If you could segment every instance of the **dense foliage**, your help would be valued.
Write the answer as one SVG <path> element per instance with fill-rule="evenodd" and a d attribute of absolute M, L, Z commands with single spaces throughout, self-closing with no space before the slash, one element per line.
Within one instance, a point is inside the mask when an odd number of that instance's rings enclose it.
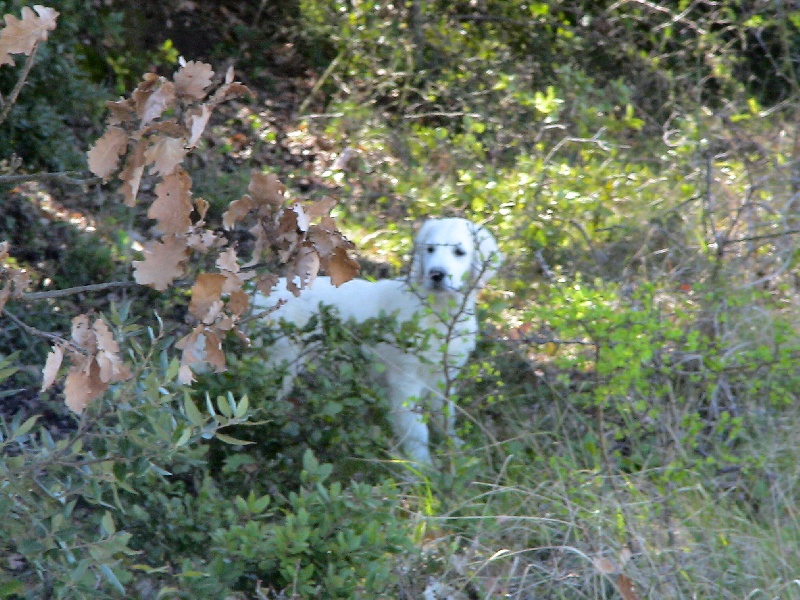
<path fill-rule="evenodd" d="M 0 324 L 0 598 L 419 598 L 689 598 L 798 597 L 796 404 L 800 392 L 797 290 L 797 199 L 800 14 L 790 3 L 566 0 L 380 1 L 300 0 L 271 3 L 187 2 L 172 10 L 163 3 L 63 2 L 56 31 L 41 45 L 26 85 L 0 128 L 0 240 L 10 241 L 0 289 L 25 269 L 32 289 L 7 302 Z M 481 297 L 482 341 L 456 390 L 463 449 L 439 444 L 436 472 L 417 472 L 394 455 L 380 393 L 369 385 L 359 341 L 397 335 L 393 322 L 354 328 L 323 314 L 319 340 L 330 350 L 289 398 L 275 399 L 279 380 L 261 361 L 272 335 L 258 319 L 248 325 L 253 345 L 228 334 L 225 372 L 202 374 L 186 387 L 175 342 L 192 330 L 189 284 L 158 293 L 133 286 L 52 295 L 53 290 L 133 278 L 152 225 L 145 208 L 122 206 L 114 186 L 85 176 L 85 153 L 101 134 L 102 101 L 129 95 L 148 68 L 171 78 L 179 54 L 225 67 L 232 61 L 255 94 L 218 109 L 203 138 L 182 163 L 206 205 L 209 231 L 221 231 L 225 210 L 244 193 L 251 168 L 274 174 L 302 201 L 337 198 L 336 218 L 356 245 L 367 276 L 399 273 L 415 219 L 453 213 L 488 223 L 508 259 L 497 282 Z M 40 394 L 41 371 L 53 334 L 66 338 L 72 316 L 91 311 L 116 339 L 130 371 L 77 417 L 63 406 L 64 386 Z M 0 66 L 0 90 L 6 99 L 20 76 L 23 60 Z M 239 249 L 252 250 L 253 238 L 242 225 L 228 228 Z M 185 278 L 208 269 L 209 257 L 193 257 Z M 0 2 L 0 14 L 20 15 L 24 2 Z M 152 172 L 143 192 L 157 195 Z"/>

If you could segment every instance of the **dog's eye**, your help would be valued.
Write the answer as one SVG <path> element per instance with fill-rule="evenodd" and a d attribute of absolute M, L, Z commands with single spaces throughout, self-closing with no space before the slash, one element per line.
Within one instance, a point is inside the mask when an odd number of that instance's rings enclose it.
<path fill-rule="evenodd" d="M 456 249 L 455 247 L 454 254 L 457 256 L 461 257 L 466 255 L 466 251 L 462 248 L 461 247 L 457 247 Z"/>
<path fill-rule="evenodd" d="M 427 252 L 430 254 L 432 254 L 433 253 L 435 249 L 434 246 L 428 246 L 427 248 Z"/>

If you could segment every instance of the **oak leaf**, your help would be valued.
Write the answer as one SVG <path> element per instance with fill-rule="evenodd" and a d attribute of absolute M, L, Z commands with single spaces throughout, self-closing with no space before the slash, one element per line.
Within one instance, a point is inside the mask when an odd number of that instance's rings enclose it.
<path fill-rule="evenodd" d="M 165 177 L 155 188 L 156 198 L 148 209 L 147 217 L 157 220 L 157 229 L 163 233 L 172 234 L 186 233 L 192 224 L 190 216 L 192 211 L 191 194 L 191 180 L 187 172 L 179 167 L 175 172 Z"/>
<path fill-rule="evenodd" d="M 201 335 L 205 328 L 202 324 L 196 327 L 188 334 L 175 343 L 175 347 L 182 350 L 181 366 L 179 370 L 178 379 L 180 383 L 189 384 L 194 381 L 194 375 L 191 369 L 191 365 L 199 365 L 204 361 L 205 351 L 205 337 Z"/>
<path fill-rule="evenodd" d="M 337 247 L 327 261 L 326 270 L 334 286 L 338 286 L 354 278 L 360 271 L 360 267 L 358 263 L 347 255 L 347 252 L 341 247 Z"/>
<path fill-rule="evenodd" d="M 288 267 L 287 272 L 287 290 L 297 296 L 301 290 L 312 285 L 319 271 L 320 265 L 320 260 L 319 256 L 312 247 L 305 245 L 300 247 L 297 257 Z"/>
<path fill-rule="evenodd" d="M 201 100 L 206 96 L 207 92 L 206 88 L 210 86 L 214 73 L 210 65 L 195 61 L 189 61 L 180 68 L 173 78 L 175 86 L 176 93 L 180 96 L 188 97 L 194 100 Z"/>
<path fill-rule="evenodd" d="M 133 122 L 136 116 L 135 102 L 130 98 L 116 101 L 108 101 L 104 104 L 109 111 L 109 115 L 106 121 L 111 125 L 120 125 L 129 124 Z"/>
<path fill-rule="evenodd" d="M 207 328 L 203 333 L 206 338 L 205 349 L 205 361 L 213 367 L 216 372 L 222 372 L 226 370 L 226 361 L 220 337 L 211 329 Z"/>
<path fill-rule="evenodd" d="M 184 273 L 184 263 L 187 258 L 187 245 L 185 239 L 174 236 L 165 236 L 163 241 L 152 242 L 144 249 L 144 261 L 133 261 L 134 269 L 134 277 L 137 283 L 150 286 L 159 291 L 164 291 L 173 281 Z"/>
<path fill-rule="evenodd" d="M 223 221 L 222 221 L 224 229 L 229 230 L 239 221 L 245 217 L 256 205 L 252 197 L 248 195 L 246 195 L 241 198 L 230 203 L 227 210 L 223 215 Z"/>
<path fill-rule="evenodd" d="M 214 232 L 206 229 L 196 229 L 187 236 L 186 240 L 188 248 L 201 252 L 205 252 L 214 247 L 224 243 Z"/>
<path fill-rule="evenodd" d="M 9 14 L 5 15 L 5 27 L 0 33 L 0 65 L 7 64 L 14 65 L 12 54 L 21 54 L 30 55 L 38 42 L 46 40 L 48 36 L 48 31 L 56 29 L 56 21 L 59 13 L 51 8 L 35 4 L 33 9 L 23 6 L 21 19 Z"/>
<path fill-rule="evenodd" d="M 172 108 L 175 104 L 175 87 L 173 83 L 165 80 L 163 77 L 155 77 L 159 85 L 152 85 L 154 80 L 151 77 L 145 76 L 144 84 L 140 84 L 139 88 L 134 92 L 133 97 L 136 104 L 137 115 L 139 116 L 142 126 L 148 125 L 161 116 L 167 109 Z"/>
<path fill-rule="evenodd" d="M 95 358 L 99 368 L 99 376 L 101 381 L 105 383 L 127 379 L 130 375 L 130 370 L 123 362 L 119 355 L 120 348 L 118 343 L 108 326 L 102 319 L 96 319 L 93 324 L 93 328 L 98 352 Z"/>
<path fill-rule="evenodd" d="M 226 279 L 225 275 L 216 273 L 203 273 L 198 275 L 191 291 L 191 298 L 189 306 L 189 312 L 200 321 L 205 323 L 210 311 L 217 303 L 221 303 L 221 297 Z"/>
<path fill-rule="evenodd" d="M 211 114 L 211 111 L 207 105 L 204 104 L 199 107 L 193 109 L 187 112 L 185 120 L 190 133 L 186 146 L 190 148 L 194 148 L 205 129 Z"/>
<path fill-rule="evenodd" d="M 184 141 L 179 138 L 159 136 L 145 151 L 144 156 L 146 164 L 152 164 L 150 169 L 153 173 L 161 175 L 163 177 L 171 174 L 186 156 L 188 150 L 184 145 Z"/>
<path fill-rule="evenodd" d="M 101 396 L 109 386 L 100 379 L 100 366 L 93 360 L 88 360 L 85 365 L 73 365 L 70 369 L 66 378 L 64 390 L 66 405 L 77 414 L 81 414 L 89 402 Z"/>
<path fill-rule="evenodd" d="M 134 146 L 126 159 L 125 166 L 119 176 L 119 178 L 123 183 L 119 191 L 123 196 L 125 205 L 132 208 L 135 204 L 144 170 L 145 162 L 144 154 L 148 143 L 146 140 L 139 140 Z"/>
<path fill-rule="evenodd" d="M 72 324 L 71 337 L 77 346 L 90 353 L 94 353 L 96 346 L 96 340 L 91 328 L 88 315 L 84 314 L 80 314 L 72 319 Z"/>
<path fill-rule="evenodd" d="M 329 196 L 325 196 L 319 200 L 312 202 L 305 203 L 303 206 L 305 213 L 307 214 L 309 219 L 314 219 L 327 216 L 337 203 L 337 201 Z"/>
<path fill-rule="evenodd" d="M 41 388 L 41 391 L 44 391 L 53 385 L 57 376 L 58 371 L 62 363 L 64 355 L 63 348 L 59 345 L 54 345 L 47 357 L 45 365 L 43 369 L 43 380 Z"/>
<path fill-rule="evenodd" d="M 97 141 L 87 153 L 89 169 L 96 175 L 107 182 L 110 177 L 117 169 L 119 165 L 121 155 L 123 155 L 127 149 L 128 139 L 127 133 L 119 127 L 111 126 L 106 131 Z"/>
<path fill-rule="evenodd" d="M 229 301 L 227 305 L 227 308 L 230 313 L 236 317 L 243 315 L 248 309 L 250 305 L 250 295 L 242 289 L 238 289 L 231 292 Z"/>
<path fill-rule="evenodd" d="M 279 207 L 283 205 L 285 201 L 285 186 L 278 180 L 277 176 L 271 173 L 264 173 L 255 169 L 251 171 L 251 180 L 247 190 L 249 194 L 257 205 L 269 205 Z"/>

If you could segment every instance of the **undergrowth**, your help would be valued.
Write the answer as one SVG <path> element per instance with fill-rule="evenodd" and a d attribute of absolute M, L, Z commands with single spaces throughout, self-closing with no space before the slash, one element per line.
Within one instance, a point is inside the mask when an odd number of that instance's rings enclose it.
<path fill-rule="evenodd" d="M 337 197 L 335 214 L 357 244 L 367 273 L 398 273 L 410 249 L 411 223 L 428 215 L 466 215 L 492 228 L 508 261 L 480 301 L 481 342 L 455 390 L 463 449 L 437 443 L 434 471 L 416 471 L 398 455 L 385 420 L 385 400 L 372 384 L 360 342 L 397 335 L 396 323 L 370 323 L 357 330 L 324 314 L 321 343 L 327 350 L 289 397 L 277 399 L 281 375 L 263 366 L 271 334 L 264 320 L 254 322 L 255 345 L 226 338 L 226 372 L 200 375 L 192 389 L 180 383 L 172 344 L 186 332 L 186 292 L 11 300 L 5 309 L 0 362 L 0 598 L 542 598 L 591 599 L 800 597 L 798 540 L 797 359 L 797 60 L 800 13 L 780 4 L 762 11 L 736 3 L 586 3 L 580 2 L 386 3 L 303 0 L 266 41 L 241 18 L 228 26 L 247 44 L 229 51 L 246 57 L 255 81 L 272 78 L 277 52 L 319 68 L 313 85 L 292 80 L 306 95 L 289 98 L 280 86 L 223 114 L 186 168 L 210 203 L 208 221 L 217 223 L 232 199 L 244 191 L 249 166 L 280 173 L 298 198 Z M 122 93 L 149 58 L 163 68 L 176 59 L 171 44 L 153 46 L 145 56 L 124 50 L 124 8 L 108 2 L 83 36 L 93 41 L 111 26 L 103 51 L 82 50 L 76 33 L 44 46 L 29 89 L 0 132 L 0 145 L 9 150 L 2 174 L 81 168 L 85 122 L 69 116 L 78 104 L 94 117 L 101 82 Z M 84 195 L 34 181 L 9 191 L 0 229 L 13 244 L 8 266 L 29 269 L 39 290 L 122 278 L 139 251 L 135 219 L 101 186 Z M 133 371 L 77 417 L 62 407 L 63 388 L 40 395 L 41 334 L 68 328 L 69 314 L 91 308 L 115 334 Z M 65 34 L 79 31 L 87 9 L 69 1 L 60 6 Z M 275 117 L 278 88 L 293 115 Z M 19 71 L 9 68 L 0 80 L 4 95 Z M 255 48 L 273 52 L 271 62 L 247 53 Z M 49 201 L 64 196 L 74 213 Z M 36 222 L 60 222 L 43 234 Z M 0 3 L 5 12 L 18 12 L 16 3 Z M 254 243 L 243 229 L 236 243 Z"/>

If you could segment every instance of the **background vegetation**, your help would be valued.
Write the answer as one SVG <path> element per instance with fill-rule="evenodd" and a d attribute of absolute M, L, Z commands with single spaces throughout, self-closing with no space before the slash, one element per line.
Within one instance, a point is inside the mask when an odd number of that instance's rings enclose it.
<path fill-rule="evenodd" d="M 482 300 L 483 340 L 457 391 L 465 448 L 438 447 L 437 473 L 415 473 L 393 458 L 376 391 L 365 385 L 357 340 L 381 331 L 354 331 L 327 320 L 323 331 L 331 353 L 291 399 L 274 400 L 277 376 L 260 362 L 269 339 L 250 347 L 226 340 L 228 371 L 204 376 L 191 389 L 179 383 L 174 340 L 186 333 L 187 293 L 127 287 L 55 297 L 27 296 L 8 302 L 0 324 L 0 598 L 664 598 L 800 598 L 797 403 L 800 392 L 797 281 L 800 13 L 784 2 L 501 0 L 380 2 L 376 0 L 144 3 L 58 1 L 59 26 L 40 48 L 26 86 L 0 130 L 0 238 L 10 241 L 9 267 L 28 269 L 36 292 L 129 279 L 152 222 L 86 171 L 85 152 L 102 132 L 103 101 L 131 93 L 145 71 L 171 75 L 179 58 L 210 61 L 220 73 L 231 63 L 255 95 L 219 108 L 200 147 L 184 162 L 216 228 L 229 203 L 244 193 L 250 168 L 276 173 L 295 199 L 337 198 L 337 221 L 356 244 L 365 274 L 378 277 L 400 272 L 415 222 L 427 215 L 462 215 L 489 224 L 509 260 Z M 133 372 L 77 418 L 63 406 L 62 389 L 39 393 L 50 332 L 66 337 L 71 316 L 89 311 L 102 316 L 120 340 Z M 21 62 L 0 68 L 0 91 L 6 96 L 19 77 Z M 0 1 L 0 13 L 19 15 L 24 2 Z"/>

